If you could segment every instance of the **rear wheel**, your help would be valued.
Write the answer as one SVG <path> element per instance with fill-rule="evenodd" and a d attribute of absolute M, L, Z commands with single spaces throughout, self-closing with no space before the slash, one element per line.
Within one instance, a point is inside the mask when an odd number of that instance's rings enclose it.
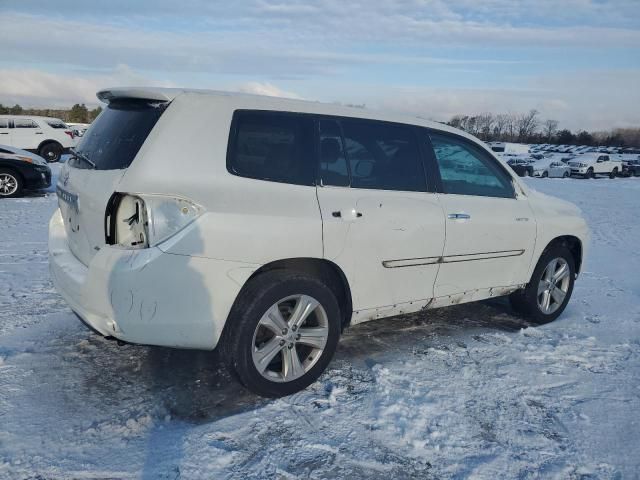
<path fill-rule="evenodd" d="M 609 176 L 610 179 L 614 179 L 617 175 L 618 173 L 618 169 L 616 166 L 612 171 Z"/>
<path fill-rule="evenodd" d="M 535 323 L 542 324 L 555 320 L 564 310 L 571 296 L 575 279 L 575 264 L 572 254 L 565 246 L 557 245 L 548 248 L 540 258 L 529 283 L 523 290 L 511 294 L 510 301 L 514 310 Z"/>
<path fill-rule="evenodd" d="M 16 197 L 21 195 L 23 187 L 23 185 L 21 177 L 12 171 L 4 169 L 0 169 L 0 197 Z"/>
<path fill-rule="evenodd" d="M 51 142 L 44 145 L 38 150 L 38 154 L 45 159 L 48 163 L 54 162 L 58 162 L 62 155 L 64 149 L 59 143 Z"/>
<path fill-rule="evenodd" d="M 251 280 L 240 295 L 229 316 L 228 327 L 223 340 L 226 359 L 245 387 L 257 394 L 270 397 L 278 397 L 291 394 L 305 388 L 316 380 L 326 368 L 334 354 L 340 334 L 341 320 L 340 310 L 334 294 L 323 282 L 311 276 L 299 272 L 274 271 L 262 274 Z"/>
<path fill-rule="evenodd" d="M 566 172 L 566 170 L 563 174 L 563 178 L 568 178 L 570 176 L 569 172 Z"/>
<path fill-rule="evenodd" d="M 544 171 L 541 176 L 543 177 L 541 178 L 547 178 L 549 175 L 547 171 Z"/>

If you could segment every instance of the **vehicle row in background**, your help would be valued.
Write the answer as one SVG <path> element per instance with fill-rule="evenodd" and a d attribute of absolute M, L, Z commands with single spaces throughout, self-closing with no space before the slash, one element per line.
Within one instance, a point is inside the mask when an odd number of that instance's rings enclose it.
<path fill-rule="evenodd" d="M 520 176 L 529 176 L 559 178 L 575 177 L 590 178 L 605 176 L 612 178 L 620 176 L 628 177 L 633 176 L 640 176 L 640 149 L 627 148 L 623 149 L 610 147 L 606 150 L 624 153 L 604 153 L 596 151 L 598 147 L 572 146 L 570 151 L 563 149 L 545 150 L 539 145 L 512 144 L 504 142 L 489 142 L 490 147 L 497 157 L 501 158 Z"/>
<path fill-rule="evenodd" d="M 26 190 L 35 190 L 47 188 L 51 185 L 51 171 L 45 160 L 37 155 L 30 152 L 5 145 L 0 145 L 0 198 L 13 197 L 19 196 Z"/>
<path fill-rule="evenodd" d="M 8 145 L 37 154 L 48 162 L 54 162 L 59 161 L 62 155 L 76 144 L 75 135 L 68 125 L 59 119 L 47 117 L 11 115 L 0 115 L 0 144 Z"/>

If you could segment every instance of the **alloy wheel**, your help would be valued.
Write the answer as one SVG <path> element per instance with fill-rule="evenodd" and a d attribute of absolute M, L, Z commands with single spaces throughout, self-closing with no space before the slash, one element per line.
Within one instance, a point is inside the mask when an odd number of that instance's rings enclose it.
<path fill-rule="evenodd" d="M 252 358 L 256 369 L 265 378 L 274 382 L 289 382 L 300 378 L 314 366 L 322 355 L 329 336 L 329 323 L 327 315 L 321 304 L 315 299 L 307 295 L 292 295 L 284 298 L 273 304 L 261 318 L 254 332 L 252 346 Z"/>
<path fill-rule="evenodd" d="M 18 182 L 16 178 L 12 175 L 8 173 L 0 173 L 0 195 L 4 196 L 8 196 L 12 195 L 17 191 L 18 187 Z"/>
<path fill-rule="evenodd" d="M 538 286 L 537 297 L 538 307 L 542 313 L 549 315 L 554 313 L 563 303 L 567 295 L 570 284 L 570 269 L 567 261 L 563 258 L 555 258 L 549 262 L 543 273 Z"/>

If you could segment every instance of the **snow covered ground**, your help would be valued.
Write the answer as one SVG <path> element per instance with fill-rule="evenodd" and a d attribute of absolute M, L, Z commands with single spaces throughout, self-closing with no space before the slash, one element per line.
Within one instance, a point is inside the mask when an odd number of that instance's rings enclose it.
<path fill-rule="evenodd" d="M 640 223 L 637 215 L 640 204 L 640 179 L 588 180 L 527 179 L 530 186 L 572 201 L 582 208 L 593 230 L 593 241 L 586 267 L 564 316 L 550 326 L 530 327 L 513 315 L 503 301 L 466 305 L 361 325 L 346 331 L 330 369 L 308 390 L 280 400 L 263 400 L 241 390 L 218 365 L 216 353 L 180 351 L 139 346 L 118 346 L 91 333 L 76 320 L 49 282 L 46 252 L 47 222 L 57 203 L 53 193 L 0 202 L 0 478 L 365 478 L 640 478 Z"/>

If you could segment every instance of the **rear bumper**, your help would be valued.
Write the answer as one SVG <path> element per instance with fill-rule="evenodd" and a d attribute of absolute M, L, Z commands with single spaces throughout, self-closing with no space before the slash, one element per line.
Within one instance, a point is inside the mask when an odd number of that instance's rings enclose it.
<path fill-rule="evenodd" d="M 96 253 L 88 267 L 79 261 L 69 249 L 62 217 L 57 209 L 50 222 L 49 241 L 49 256 L 51 276 L 55 287 L 78 316 L 93 329 L 103 335 L 113 337 L 126 342 L 181 348 L 212 349 L 217 345 L 229 311 L 242 285 L 242 281 L 234 281 L 234 271 L 238 267 L 236 263 L 167 253 L 156 247 L 138 250 L 129 250 L 106 246 Z"/>

